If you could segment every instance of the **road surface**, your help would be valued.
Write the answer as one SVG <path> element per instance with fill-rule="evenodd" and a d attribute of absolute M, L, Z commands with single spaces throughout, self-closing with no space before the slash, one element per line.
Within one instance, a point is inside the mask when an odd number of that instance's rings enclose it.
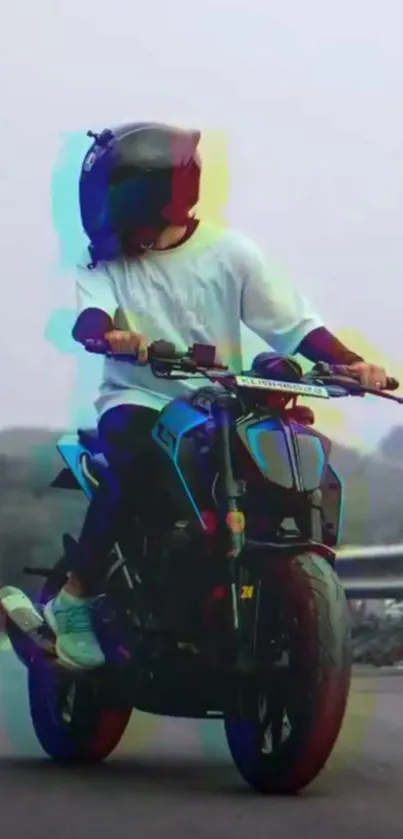
<path fill-rule="evenodd" d="M 25 671 L 10 652 L 4 651 L 0 654 L 1 729 L 0 734 L 0 787 L 1 839 L 48 839 L 127 839 L 226 839 L 242 837 L 257 839 L 364 839 L 403 839 L 403 674 L 362 671 L 356 673 L 348 714 L 343 732 L 328 767 L 317 782 L 299 796 L 287 799 L 279 797 L 263 798 L 248 790 L 233 767 L 227 751 L 220 722 L 203 723 L 156 718 L 135 713 L 125 741 L 106 765 L 82 770 L 55 767 L 43 756 L 30 727 L 25 692 Z"/>

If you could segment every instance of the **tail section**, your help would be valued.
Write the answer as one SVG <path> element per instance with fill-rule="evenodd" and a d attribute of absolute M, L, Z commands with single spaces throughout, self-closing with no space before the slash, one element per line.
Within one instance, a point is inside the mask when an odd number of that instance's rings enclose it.
<path fill-rule="evenodd" d="M 61 470 L 56 477 L 51 483 L 50 486 L 57 489 L 64 489 L 77 490 L 82 488 L 80 484 L 74 474 L 66 467 Z"/>
<path fill-rule="evenodd" d="M 55 487 L 69 489 L 82 489 L 87 497 L 91 499 L 94 489 L 94 484 L 88 475 L 88 470 L 83 469 L 83 465 L 90 460 L 91 456 L 87 448 L 81 443 L 77 434 L 66 434 L 58 441 L 57 448 L 67 468 L 63 469 L 51 485 Z"/>

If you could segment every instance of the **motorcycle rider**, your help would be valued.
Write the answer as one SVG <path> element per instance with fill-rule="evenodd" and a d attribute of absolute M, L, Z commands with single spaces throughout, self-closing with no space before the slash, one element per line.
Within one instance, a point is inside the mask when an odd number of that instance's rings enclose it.
<path fill-rule="evenodd" d="M 106 357 L 103 378 L 97 403 L 99 437 L 111 469 L 89 506 L 82 530 L 69 580 L 56 597 L 46 605 L 44 614 L 56 637 L 56 652 L 66 667 L 93 668 L 104 664 L 104 656 L 92 628 L 91 605 L 109 569 L 110 554 L 133 498 L 133 473 L 139 475 L 137 491 L 142 495 L 141 480 L 149 474 L 150 432 L 159 411 L 171 399 L 201 382 L 167 383 L 154 377 L 147 365 L 147 345 L 160 337 L 184 348 L 195 342 L 215 344 L 222 361 L 232 369 L 241 371 L 241 321 L 279 353 L 292 355 L 298 352 L 310 360 L 349 365 L 365 387 L 385 388 L 386 370 L 368 363 L 341 343 L 326 327 L 302 295 L 272 268 L 255 245 L 245 237 L 230 230 L 216 230 L 191 214 L 199 199 L 201 165 L 198 149 L 200 133 L 158 124 L 132 124 L 94 136 L 94 142 L 83 163 L 80 180 L 80 198 L 83 227 L 90 240 L 91 265 L 81 264 L 77 270 L 78 317 L 72 335 L 80 344 L 105 339 L 115 354 L 137 353 L 138 364 Z"/>

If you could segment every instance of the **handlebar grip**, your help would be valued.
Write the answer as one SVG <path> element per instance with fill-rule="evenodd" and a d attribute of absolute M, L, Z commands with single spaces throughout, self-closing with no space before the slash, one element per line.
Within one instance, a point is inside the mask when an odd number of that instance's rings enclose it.
<path fill-rule="evenodd" d="M 393 377 L 388 377 L 387 380 L 387 384 L 386 389 L 391 391 L 396 390 L 400 387 L 400 382 L 396 379 Z"/>
<path fill-rule="evenodd" d="M 137 353 L 125 353 L 113 352 L 107 339 L 91 339 L 85 341 L 84 346 L 87 352 L 103 355 L 107 357 L 112 357 L 117 359 L 134 363 L 139 359 Z M 171 359 L 178 355 L 174 344 L 163 340 L 159 340 L 150 344 L 148 348 L 149 360 L 166 360 Z M 180 353 L 180 357 L 184 354 Z"/>
<path fill-rule="evenodd" d="M 96 339 L 88 338 L 83 344 L 86 351 L 93 354 L 102 354 L 104 355 L 110 352 L 110 347 L 107 342 L 103 339 Z"/>
<path fill-rule="evenodd" d="M 131 354 L 113 353 L 109 344 L 105 339 L 89 339 L 83 344 L 86 351 L 92 354 L 96 354 L 103 355 L 107 357 L 116 357 L 121 360 L 133 363 L 137 362 L 137 355 Z"/>

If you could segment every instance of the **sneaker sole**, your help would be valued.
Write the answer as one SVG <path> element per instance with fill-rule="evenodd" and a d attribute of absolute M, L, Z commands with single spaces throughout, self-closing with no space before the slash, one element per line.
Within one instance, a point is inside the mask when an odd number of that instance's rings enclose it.
<path fill-rule="evenodd" d="M 16 588 L 7 586 L 0 589 L 0 605 L 2 610 L 8 619 L 21 631 L 27 635 L 44 627 L 44 620 L 30 599 L 23 592 Z"/>

